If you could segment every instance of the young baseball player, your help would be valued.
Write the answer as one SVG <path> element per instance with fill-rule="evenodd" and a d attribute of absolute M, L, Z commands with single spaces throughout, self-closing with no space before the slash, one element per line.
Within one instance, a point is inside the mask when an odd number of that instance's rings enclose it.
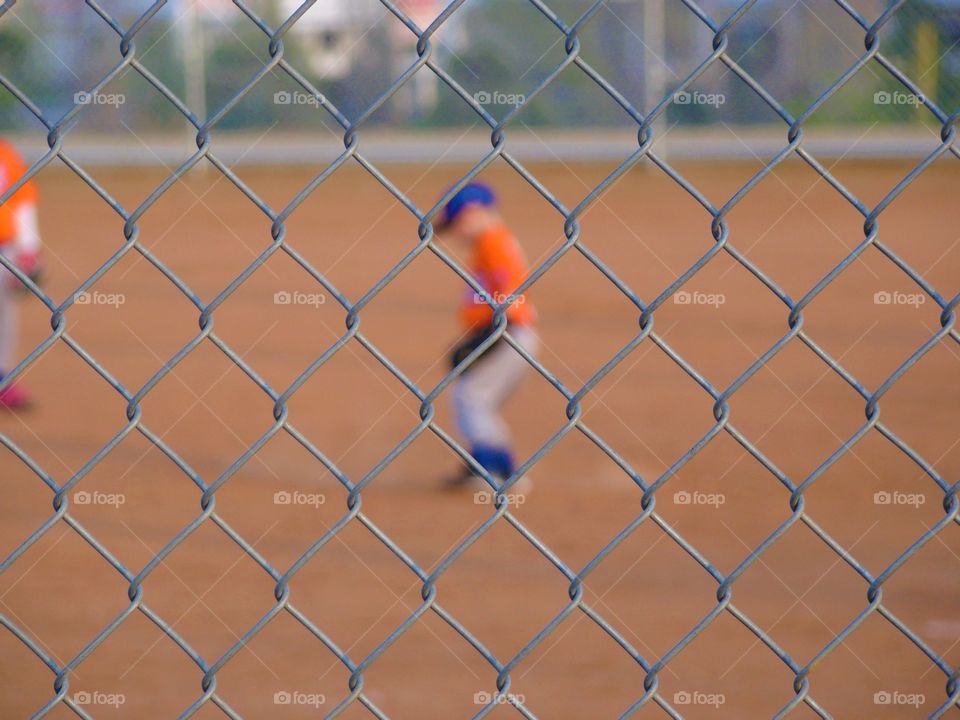
<path fill-rule="evenodd" d="M 484 184 L 474 182 L 467 185 L 454 195 L 443 209 L 438 225 L 447 234 L 470 247 L 469 271 L 485 291 L 481 295 L 468 286 L 458 313 L 467 337 L 453 352 L 452 363 L 455 367 L 493 332 L 493 311 L 486 298 L 497 304 L 513 300 L 506 313 L 509 334 L 529 353 L 535 354 L 538 343 L 534 331 L 535 311 L 524 295 L 512 294 L 528 275 L 527 264 L 519 244 L 500 216 L 493 191 Z M 492 345 L 455 380 L 452 386 L 453 407 L 459 431 L 467 442 L 470 453 L 485 470 L 502 482 L 513 474 L 515 467 L 509 430 L 499 411 L 530 367 L 529 363 L 502 338 Z M 477 481 L 468 467 L 447 484 L 454 487 L 471 484 Z"/>
<path fill-rule="evenodd" d="M 0 253 L 10 260 L 25 274 L 35 280 L 39 277 L 41 266 L 37 211 L 37 191 L 32 181 L 28 181 L 0 207 Z M 18 327 L 15 292 L 23 287 L 19 280 L 0 264 L 0 382 L 13 365 L 15 345 Z M 0 196 L 4 193 L 22 177 L 27 168 L 22 158 L 12 144 L 0 137 Z M 28 406 L 30 400 L 29 395 L 21 385 L 13 381 L 0 391 L 0 408 L 15 410 Z"/>

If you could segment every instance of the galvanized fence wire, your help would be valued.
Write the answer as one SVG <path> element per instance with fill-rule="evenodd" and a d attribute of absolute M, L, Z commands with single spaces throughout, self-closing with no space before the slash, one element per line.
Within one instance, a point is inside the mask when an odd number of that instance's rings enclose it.
<path fill-rule="evenodd" d="M 598 0 L 571 26 L 540 0 L 528 0 L 557 30 L 564 43 L 564 57 L 500 120 L 492 115 L 437 62 L 432 37 L 465 0 L 453 0 L 428 28 L 420 28 L 391 0 L 380 1 L 416 38 L 416 60 L 356 118 L 348 118 L 284 57 L 284 36 L 316 0 L 308 0 L 275 29 L 241 0 L 233 2 L 262 32 L 270 58 L 212 117 L 200 118 L 137 59 L 136 37 L 167 1 L 158 0 L 126 29 L 94 0 L 85 3 L 117 34 L 121 58 L 89 92 L 96 93 L 124 72 L 134 71 L 165 97 L 196 130 L 197 150 L 132 210 L 127 210 L 75 162 L 63 148 L 63 138 L 85 106 L 79 104 L 55 121 L 2 73 L 0 83 L 47 128 L 48 151 L 0 199 L 3 203 L 27 181 L 58 157 L 124 220 L 123 244 L 64 300 L 58 303 L 1 254 L 0 263 L 51 311 L 51 334 L 0 382 L 1 390 L 59 341 L 67 345 L 127 402 L 125 426 L 65 482 L 60 483 L 5 434 L 0 441 L 52 490 L 54 513 L 0 563 L 2 573 L 60 521 L 64 521 L 128 582 L 128 606 L 65 665 L 54 661 L 33 635 L 2 613 L 0 622 L 54 673 L 53 696 L 34 715 L 41 718 L 61 703 L 84 719 L 92 716 L 68 694 L 70 674 L 133 613 L 140 612 L 187 654 L 202 672 L 199 697 L 179 715 L 185 719 L 211 703 L 232 719 L 241 716 L 217 690 L 217 673 L 280 613 L 288 613 L 331 652 L 350 673 L 343 697 L 325 716 L 332 719 L 357 702 L 378 718 L 388 717 L 364 691 L 365 671 L 426 612 L 440 617 L 484 658 L 491 668 L 492 699 L 473 716 L 482 719 L 505 701 L 523 717 L 536 718 L 535 709 L 511 692 L 512 673 L 567 617 L 579 611 L 607 634 L 646 672 L 641 693 L 620 717 L 629 718 L 652 702 L 673 718 L 683 717 L 660 690 L 660 676 L 671 661 L 724 612 L 734 616 L 794 674 L 793 697 L 774 716 L 784 717 L 802 703 L 822 719 L 832 715 L 813 695 L 811 672 L 872 614 L 881 616 L 930 659 L 946 678 L 944 699 L 929 717 L 938 718 L 960 703 L 959 673 L 883 603 L 883 584 L 922 547 L 959 518 L 958 482 L 951 483 L 880 419 L 880 400 L 936 343 L 960 340 L 955 324 L 959 294 L 949 299 L 879 238 L 880 215 L 930 164 L 949 153 L 960 158 L 956 140 L 958 113 L 947 114 L 881 52 L 881 32 L 905 0 L 892 1 L 873 22 L 842 0 L 833 1 L 864 30 L 864 52 L 796 118 L 730 56 L 729 33 L 757 1 L 747 0 L 719 22 L 692 0 L 681 1 L 714 35 L 709 53 L 645 115 L 581 56 L 580 34 L 605 3 Z M 496 332 L 430 391 L 417 386 L 360 329 L 361 311 L 420 254 L 430 251 L 478 292 L 482 290 L 468 272 L 435 243 L 432 220 L 452 194 L 498 159 L 507 162 L 562 216 L 566 241 L 533 270 L 517 292 L 524 292 L 568 252 L 577 251 L 637 307 L 639 333 L 579 388 L 569 388 L 509 335 L 505 304 L 493 303 Z M 791 156 L 798 156 L 864 217 L 862 241 L 800 299 L 793 299 L 731 242 L 726 216 L 757 184 Z M 803 147 L 805 121 L 867 65 L 878 65 L 918 98 L 941 126 L 940 144 L 874 206 L 869 207 Z M 900 553 L 888 567 L 875 576 L 805 510 L 805 491 L 869 432 L 878 431 L 943 491 L 943 517 Z M 695 199 L 708 214 L 714 244 L 654 299 L 643 300 L 581 240 L 579 217 L 623 174 L 645 160 L 660 169 Z M 718 62 L 734 73 L 787 125 L 786 144 L 722 206 L 716 207 L 655 150 L 656 126 L 675 97 Z M 794 481 L 761 452 L 731 420 L 730 398 L 794 339 L 804 344 L 865 401 L 865 423 L 803 479 Z M 804 330 L 804 309 L 851 264 L 873 247 L 940 306 L 939 328 L 875 389 L 868 388 Z M 435 420 L 436 398 L 489 346 L 501 337 L 566 399 L 566 423 L 501 486 Z M 262 79 L 280 70 L 313 96 L 343 131 L 344 150 L 283 209 L 274 210 L 215 155 L 211 131 Z M 207 304 L 139 240 L 138 221 L 167 190 L 204 159 L 234 184 L 272 223 L 270 244 Z M 359 163 L 418 220 L 418 238 L 406 255 L 358 299 L 352 301 L 286 241 L 286 220 L 316 188 L 350 160 Z M 491 128 L 491 149 L 433 208 L 420 208 L 361 152 L 360 129 L 417 72 L 433 72 Z M 720 433 L 727 433 L 787 489 L 790 515 L 726 575 L 656 512 L 658 490 Z M 576 428 L 638 485 L 641 512 L 580 570 L 570 567 L 510 511 L 507 494 L 516 481 Z M 653 522 L 717 581 L 716 605 L 659 659 L 646 658 L 585 598 L 584 581 L 620 543 L 645 522 Z M 532 100 L 563 72 L 583 72 L 637 124 L 637 148 L 573 208 L 568 208 L 508 150 L 507 129 Z M 197 307 L 200 331 L 137 390 L 128 389 L 68 333 L 68 314 L 78 295 L 89 290 L 128 253 L 139 253 Z M 803 663 L 732 602 L 735 581 L 797 522 L 806 526 L 865 581 L 866 605 L 834 638 Z M 582 400 L 607 375 L 643 343 L 656 345 L 712 399 L 713 426 L 657 478 L 648 481 L 584 422 Z M 430 430 L 490 484 L 496 498 L 491 515 L 430 571 L 417 563 L 362 510 L 362 491 L 421 434 Z M 275 604 L 219 658 L 207 660 L 147 603 L 142 583 L 181 543 L 204 523 L 213 522 L 275 581 Z M 140 407 L 145 396 L 203 342 L 211 342 L 273 401 L 273 424 L 217 478 L 208 483 L 147 424 Z M 126 566 L 70 513 L 69 492 L 128 435 L 137 432 L 170 459 L 201 490 L 200 513 L 138 570 Z M 467 549 L 499 522 L 507 522 L 569 581 L 567 605 L 511 658 L 499 658 L 438 601 L 440 579 Z M 357 341 L 420 402 L 420 422 L 363 477 L 353 480 L 291 422 L 287 401 L 319 368 L 351 341 Z M 274 388 L 214 331 L 214 313 L 269 258 L 280 251 L 294 260 L 344 308 L 346 331 L 285 389 Z M 290 436 L 332 473 L 346 490 L 346 513 L 287 569 L 276 568 L 216 511 L 216 492 L 272 438 L 282 432 Z M 420 605 L 364 658 L 352 657 L 297 607 L 292 597 L 293 579 L 304 565 L 352 521 L 365 527 L 422 582 Z M 716 388 L 655 331 L 656 310 L 722 251 L 765 285 L 787 310 L 787 332 L 725 388 Z M 14 0 L 0 4 L 0 18 L 14 6 Z"/>

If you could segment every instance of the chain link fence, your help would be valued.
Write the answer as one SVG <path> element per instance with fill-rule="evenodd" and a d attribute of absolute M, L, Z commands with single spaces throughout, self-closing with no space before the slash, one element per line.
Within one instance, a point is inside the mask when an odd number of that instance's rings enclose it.
<path fill-rule="evenodd" d="M 930 94 L 887 54 L 887 31 L 909 16 L 904 0 L 889 3 L 875 16 L 866 16 L 845 0 L 831 1 L 861 29 L 863 50 L 806 106 L 792 110 L 732 57 L 729 39 L 763 2 L 749 0 L 714 14 L 692 0 L 682 0 L 689 17 L 711 38 L 705 45 L 683 48 L 699 58 L 693 70 L 672 82 L 655 104 L 641 111 L 586 58 L 584 37 L 606 3 L 596 1 L 571 23 L 541 0 L 528 3 L 553 26 L 564 57 L 499 119 L 436 60 L 435 35 L 465 3 L 454 0 L 426 27 L 418 26 L 395 1 L 382 0 L 383 7 L 405 25 L 417 56 L 360 112 L 348 113 L 333 104 L 287 56 L 285 43 L 313 2 L 306 2 L 275 26 L 242 0 L 233 2 L 256 27 L 269 60 L 209 117 L 200 117 L 138 58 L 138 44 L 166 3 L 156 1 L 131 24 L 122 24 L 98 1 L 85 2 L 119 44 L 120 60 L 85 92 L 99 94 L 120 74 L 134 70 L 196 131 L 196 150 L 136 208 L 123 207 L 63 149 L 66 132 L 89 106 L 78 102 L 59 118 L 47 113 L 7 75 L 0 75 L 0 84 L 46 128 L 48 151 L 0 197 L 0 203 L 56 159 L 62 161 L 123 219 L 124 244 L 64 300 L 53 298 L 1 254 L 0 263 L 49 309 L 52 332 L 0 382 L 2 390 L 57 344 L 66 345 L 126 401 L 126 425 L 73 475 L 60 483 L 5 434 L 0 442 L 51 490 L 54 513 L 3 560 L 2 573 L 55 526 L 65 522 L 128 583 L 128 605 L 67 663 L 56 662 L 27 628 L 2 613 L 2 626 L 51 670 L 54 691 L 35 718 L 64 706 L 80 717 L 92 717 L 71 695 L 69 677 L 130 616 L 138 612 L 168 636 L 203 674 L 196 700 L 180 717 L 214 706 L 228 717 L 241 717 L 217 687 L 218 673 L 281 613 L 291 617 L 335 654 L 350 676 L 342 698 L 323 716 L 332 718 L 360 705 L 374 717 L 387 717 L 363 686 L 369 669 L 426 613 L 437 615 L 488 663 L 496 678 L 475 717 L 485 717 L 506 702 L 522 717 L 537 718 L 537 711 L 511 692 L 512 672 L 572 614 L 581 614 L 615 641 L 646 675 L 624 719 L 653 704 L 669 717 L 682 718 L 684 709 L 660 690 L 660 677 L 671 662 L 723 615 L 731 616 L 758 639 L 793 677 L 793 696 L 774 717 L 786 717 L 802 704 L 817 717 L 831 718 L 830 709 L 817 700 L 812 670 L 870 618 L 881 618 L 918 649 L 944 678 L 944 694 L 930 718 L 942 717 L 960 704 L 958 672 L 884 603 L 884 584 L 922 548 L 959 519 L 958 482 L 945 477 L 880 418 L 881 400 L 911 367 L 939 343 L 959 343 L 955 314 L 960 295 L 946 296 L 879 238 L 883 212 L 915 179 L 941 157 L 960 156 L 956 143 L 958 112 L 937 102 L 950 94 Z M 569 387 L 511 338 L 503 305 L 493 304 L 496 332 L 433 388 L 419 387 L 360 330 L 361 315 L 370 302 L 420 255 L 432 254 L 481 294 L 475 278 L 436 243 L 432 221 L 456 191 L 497 160 L 504 160 L 563 217 L 566 242 L 534 268 L 518 291 L 524 292 L 570 252 L 592 263 L 637 308 L 637 335 L 580 387 Z M 727 216 L 767 176 L 791 157 L 806 163 L 863 218 L 862 241 L 801 297 L 793 298 L 731 243 Z M 876 575 L 807 513 L 804 493 L 868 434 L 876 432 L 907 458 L 942 492 L 943 516 Z M 580 218 L 624 172 L 641 165 L 656 166 L 709 212 L 713 245 L 655 298 L 641 298 L 581 240 Z M 732 396 L 790 343 L 802 343 L 863 399 L 865 418 L 861 426 L 805 478 L 789 478 L 736 426 L 729 407 Z M 566 423 L 500 487 L 435 419 L 436 399 L 488 346 L 503 338 L 566 400 Z M 865 253 L 880 253 L 940 306 L 940 327 L 877 387 L 866 387 L 804 329 L 804 309 Z M 402 204 L 419 223 L 419 242 L 360 298 L 348 298 L 286 240 L 286 222 L 311 193 L 348 162 L 360 165 Z M 863 202 L 804 147 L 805 129 L 823 105 L 868 69 L 896 83 L 940 129 L 938 145 L 876 203 Z M 343 133 L 343 152 L 284 208 L 271 207 L 213 152 L 211 137 L 229 111 L 275 71 L 286 74 L 327 112 Z M 139 220 L 185 174 L 201 163 L 216 169 L 272 222 L 272 243 L 208 303 L 139 240 Z M 583 567 L 571 567 L 521 522 L 506 500 L 512 486 L 569 433 L 581 433 L 634 481 L 642 496 L 639 513 Z M 660 349 L 712 399 L 714 424 L 658 477 L 643 477 L 583 420 L 582 402 L 596 385 L 642 345 Z M 140 404 L 183 360 L 205 343 L 218 348 L 273 402 L 273 424 L 216 479 L 202 479 L 145 421 Z M 69 333 L 71 307 L 128 254 L 145 257 L 197 309 L 200 331 L 140 388 L 127 388 Z M 432 572 L 420 565 L 362 511 L 363 492 L 421 434 L 433 434 L 490 484 L 496 496 L 490 517 L 444 557 Z M 126 566 L 71 514 L 70 493 L 127 435 L 139 434 L 168 458 L 202 491 L 200 513 L 141 568 Z M 789 516 L 727 574 L 718 571 L 707 548 L 696 548 L 657 512 L 657 501 L 680 469 L 722 433 L 731 437 L 789 491 Z M 313 374 L 351 341 L 356 341 L 420 403 L 419 424 L 363 477 L 349 477 L 289 419 L 288 402 Z M 863 580 L 863 609 L 828 643 L 805 661 L 792 655 L 733 601 L 737 580 L 795 525 L 804 525 Z M 721 67 L 779 119 L 784 134 L 783 147 L 724 204 L 717 206 L 653 148 L 660 122 L 706 72 Z M 287 387 L 273 387 L 213 329 L 215 314 L 260 266 L 275 254 L 287 254 L 342 307 L 347 331 Z M 584 582 L 638 527 L 654 523 L 716 582 L 714 606 L 659 659 L 646 658 L 584 594 Z M 202 526 L 213 524 L 275 581 L 274 606 L 219 657 L 206 658 L 151 606 L 143 583 L 175 549 Z M 569 594 L 564 608 L 511 657 L 498 657 L 438 600 L 438 586 L 465 551 L 495 526 L 510 525 L 566 579 Z M 291 567 L 275 567 L 215 509 L 216 493 L 275 436 L 290 436 L 333 474 L 346 490 L 346 509 L 338 523 L 316 539 Z M 422 603 L 369 654 L 358 658 L 342 648 L 291 599 L 291 587 L 303 566 L 349 525 L 362 525 L 420 580 Z M 422 74 L 432 74 L 490 129 L 490 150 L 432 207 L 419 207 L 364 155 L 362 132 L 387 102 Z M 637 131 L 635 150 L 573 208 L 561 203 L 510 150 L 509 132 L 529 106 L 566 72 L 574 72 L 610 97 Z M 656 330 L 656 312 L 720 253 L 729 256 L 765 286 L 783 305 L 787 330 L 727 387 L 715 387 Z M 8 0 L 0 8 L 0 22 L 15 4 Z"/>

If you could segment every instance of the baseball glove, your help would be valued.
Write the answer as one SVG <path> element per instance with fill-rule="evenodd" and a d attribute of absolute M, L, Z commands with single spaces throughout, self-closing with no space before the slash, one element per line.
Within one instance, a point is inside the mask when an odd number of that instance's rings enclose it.
<path fill-rule="evenodd" d="M 453 349 L 450 357 L 451 365 L 451 369 L 455 368 L 485 341 L 494 331 L 493 324 L 480 328 L 474 331 Z M 473 367 L 502 342 L 503 338 L 502 335 L 482 353 L 474 362 L 475 363 L 469 367 Z"/>

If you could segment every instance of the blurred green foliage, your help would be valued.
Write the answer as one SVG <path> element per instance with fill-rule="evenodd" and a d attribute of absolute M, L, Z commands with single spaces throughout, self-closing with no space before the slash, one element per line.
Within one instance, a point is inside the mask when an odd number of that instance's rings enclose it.
<path fill-rule="evenodd" d="M 465 5 L 432 39 L 433 58 L 470 96 L 504 98 L 529 94 L 566 58 L 564 34 L 529 3 L 513 0 L 490 0 Z M 49 26 L 42 11 L 20 10 L 21 23 L 0 19 L 0 69 L 53 118 L 69 111 L 75 91 L 86 89 L 119 60 L 118 39 L 92 11 L 74 12 L 82 21 Z M 790 56 L 789 30 L 804 27 L 774 2 L 761 0 L 731 32 L 730 55 L 745 54 L 741 64 L 795 117 L 850 66 L 852 52 L 839 64 L 820 57 L 817 44 L 831 41 L 821 27 L 801 63 Z M 883 51 L 949 114 L 960 107 L 960 3 L 943 0 L 915 0 L 901 8 L 882 32 Z M 302 35 L 291 31 L 284 40 L 285 57 L 350 119 L 359 115 L 416 58 L 412 34 L 406 43 L 396 20 L 385 11 L 377 24 L 359 34 L 348 77 L 331 81 L 311 71 Z M 624 99 L 643 113 L 647 91 L 645 63 L 656 62 L 643 46 L 643 5 L 625 0 L 610 0 L 580 34 L 581 58 L 610 81 Z M 232 23 L 207 21 L 205 69 L 208 114 L 219 110 L 269 61 L 266 36 L 238 11 Z M 584 127 L 619 126 L 631 123 L 630 115 L 578 68 L 570 65 L 523 109 L 517 121 L 533 126 Z M 776 121 L 777 115 L 735 74 L 718 65 L 696 81 L 691 91 L 724 96 L 722 104 L 671 104 L 667 111 L 668 122 L 686 125 L 719 123 L 754 124 Z M 930 115 L 905 102 L 879 107 L 874 94 L 903 88 L 875 63 L 814 114 L 811 123 L 916 122 Z M 406 127 L 460 126 L 478 121 L 477 114 L 440 81 L 414 95 L 404 88 L 370 118 L 370 123 Z M 280 112 L 272 99 L 275 91 L 300 89 L 281 70 L 275 70 L 222 118 L 218 127 L 255 130 L 268 127 L 313 128 L 320 119 L 309 112 Z M 667 94 L 709 52 L 710 32 L 682 5 L 668 3 L 663 53 L 668 68 L 662 93 Z M 185 89 L 182 45 L 172 25 L 177 15 L 169 8 L 157 14 L 137 37 L 138 58 L 182 99 Z M 135 98 L 121 109 L 123 123 L 150 131 L 185 127 L 176 109 L 132 70 L 117 83 L 117 90 Z M 36 123 L 7 90 L 0 88 L 0 130 L 22 128 Z M 551 0 L 547 5 L 569 24 L 582 12 L 582 0 Z M 486 104 L 488 113 L 499 119 L 512 109 L 509 102 Z M 715 0 L 716 17 L 722 16 L 725 0 Z"/>

